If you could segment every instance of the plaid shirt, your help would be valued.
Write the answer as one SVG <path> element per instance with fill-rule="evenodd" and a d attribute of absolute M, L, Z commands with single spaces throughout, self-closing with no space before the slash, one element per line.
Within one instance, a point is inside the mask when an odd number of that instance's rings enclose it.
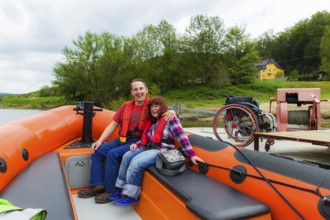
<path fill-rule="evenodd" d="M 175 116 L 172 120 L 166 123 L 164 128 L 163 133 L 162 139 L 165 139 L 171 141 L 175 139 L 180 143 L 181 147 L 185 154 L 189 159 L 196 155 L 185 132 L 184 132 L 179 119 Z M 173 144 L 169 144 L 163 143 L 161 142 L 156 144 L 157 149 L 162 150 L 166 150 L 175 149 L 175 145 Z M 157 122 L 153 124 L 148 128 L 147 132 L 148 142 L 151 142 L 155 129 L 159 121 L 157 121 Z M 139 141 L 136 143 L 138 147 L 142 147 L 141 145 L 141 141 Z"/>

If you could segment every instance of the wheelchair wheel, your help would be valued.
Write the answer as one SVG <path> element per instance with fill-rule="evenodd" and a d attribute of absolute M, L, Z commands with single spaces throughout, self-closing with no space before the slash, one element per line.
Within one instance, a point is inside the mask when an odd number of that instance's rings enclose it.
<path fill-rule="evenodd" d="M 213 122 L 213 130 L 215 135 L 218 140 L 228 142 L 236 146 L 240 146 L 244 147 L 250 144 L 254 139 L 253 133 L 258 130 L 257 118 L 251 109 L 243 105 L 237 104 L 230 104 L 224 106 L 218 110 L 214 117 Z"/>

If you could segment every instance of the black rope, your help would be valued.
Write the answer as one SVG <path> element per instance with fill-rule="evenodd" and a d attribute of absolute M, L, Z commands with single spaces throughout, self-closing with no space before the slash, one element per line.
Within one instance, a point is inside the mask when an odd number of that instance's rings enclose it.
<path fill-rule="evenodd" d="M 285 183 L 278 181 L 270 179 L 267 179 L 271 182 L 280 185 L 285 186 L 296 189 L 301 190 L 314 194 L 318 196 L 320 196 L 320 198 L 323 198 L 323 196 L 316 190 L 309 189 L 301 187 L 300 187 L 286 183 Z M 242 173 L 243 172 L 233 169 L 216 165 L 204 162 L 203 164 L 204 164 L 210 167 L 213 167 L 226 170 L 232 171 L 241 175 Z M 246 176 L 260 180 L 263 180 L 263 178 L 259 176 L 257 176 L 250 174 L 247 173 Z"/>
<path fill-rule="evenodd" d="M 247 162 L 251 165 L 262 178 L 265 182 L 266 181 L 269 186 L 285 201 L 289 206 L 301 219 L 305 220 L 305 217 L 289 202 L 277 188 L 273 185 L 251 161 L 246 156 L 243 152 L 234 145 L 231 144 L 231 143 L 223 141 L 226 143 L 231 146 L 245 158 Z"/>
<path fill-rule="evenodd" d="M 316 192 L 322 197 L 323 197 L 319 190 L 324 179 L 329 172 L 330 170 L 326 170 L 323 175 L 322 178 L 321 178 L 319 183 L 316 189 Z"/>

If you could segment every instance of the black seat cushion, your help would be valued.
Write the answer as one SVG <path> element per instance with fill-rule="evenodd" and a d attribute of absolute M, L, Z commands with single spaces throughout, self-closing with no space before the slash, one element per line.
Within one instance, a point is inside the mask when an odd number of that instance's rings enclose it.
<path fill-rule="evenodd" d="M 174 193 L 186 201 L 186 207 L 202 219 L 244 219 L 268 213 L 270 210 L 268 206 L 263 203 L 228 186 L 190 169 L 188 169 L 182 174 L 173 177 L 171 176 L 164 176 L 159 173 L 154 165 L 147 168 L 147 170 Z"/>

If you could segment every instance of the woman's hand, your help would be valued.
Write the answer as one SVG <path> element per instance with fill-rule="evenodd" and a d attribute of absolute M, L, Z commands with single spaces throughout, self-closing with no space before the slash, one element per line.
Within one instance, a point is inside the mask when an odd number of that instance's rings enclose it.
<path fill-rule="evenodd" d="M 130 147 L 130 151 L 132 151 L 132 152 L 136 150 L 137 148 L 137 144 L 131 144 Z"/>
<path fill-rule="evenodd" d="M 200 158 L 197 156 L 193 156 L 191 159 L 192 162 L 196 165 L 198 165 L 198 162 L 200 162 L 204 163 L 204 161 Z"/>
<path fill-rule="evenodd" d="M 175 111 L 173 110 L 169 110 L 162 115 L 164 116 L 166 121 L 171 121 L 176 115 Z"/>

